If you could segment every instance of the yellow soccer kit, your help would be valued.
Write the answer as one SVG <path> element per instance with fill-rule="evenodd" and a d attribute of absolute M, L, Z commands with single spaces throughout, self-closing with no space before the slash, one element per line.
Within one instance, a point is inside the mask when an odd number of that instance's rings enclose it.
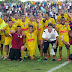
<path fill-rule="evenodd" d="M 12 33 L 13 30 L 16 30 L 16 26 L 14 25 L 12 25 L 11 29 L 8 24 L 6 27 L 5 33 L 6 31 L 6 34 L 8 34 Z M 12 37 L 5 37 L 5 45 L 9 45 L 12 41 Z"/>
<path fill-rule="evenodd" d="M 72 16 L 71 18 L 71 24 L 72 22 Z"/>
<path fill-rule="evenodd" d="M 42 19 L 39 23 L 38 35 L 38 45 L 40 45 L 40 41 L 44 39 L 42 39 L 42 34 L 44 30 L 44 24 Z"/>
<path fill-rule="evenodd" d="M 0 31 L 0 37 L 1 35 L 0 44 L 3 44 L 5 39 L 5 36 L 3 31 Z M 0 23 L 0 29 L 4 29 L 2 28 L 5 27 L 7 24 L 2 20 L 1 22 L 3 23 Z"/>
<path fill-rule="evenodd" d="M 69 24 L 66 28 L 66 25 L 58 24 L 57 24 L 56 28 L 57 26 L 57 30 L 59 34 L 59 45 L 60 47 L 64 46 L 63 42 L 61 40 L 61 36 L 63 36 L 63 40 L 66 42 L 69 42 L 69 35 L 68 34 L 70 30 L 71 30 Z"/>
<path fill-rule="evenodd" d="M 55 20 L 52 18 L 48 18 L 50 19 L 46 20 L 45 24 L 44 22 L 44 27 L 45 29 L 48 28 L 48 24 L 51 23 L 52 23 L 54 27 L 55 23 Z"/>
<path fill-rule="evenodd" d="M 63 18 L 64 17 L 65 18 L 65 22 L 67 22 L 67 24 L 70 20 L 67 14 L 64 14 Z M 60 13 L 56 21 L 57 22 L 59 22 L 62 16 L 61 17 Z"/>
<path fill-rule="evenodd" d="M 24 22 L 20 21 L 18 25 L 22 27 L 21 28 L 23 32 L 27 32 L 29 27 L 28 22 L 26 21 Z M 23 38 L 23 44 L 26 43 L 26 38 Z"/>
<path fill-rule="evenodd" d="M 25 45 L 27 49 L 30 53 L 31 58 L 32 57 L 36 54 L 35 53 L 37 46 L 37 35 L 38 31 L 36 29 L 34 32 L 30 34 L 29 31 L 25 32 L 26 38 L 26 45 Z"/>
<path fill-rule="evenodd" d="M 13 17 L 12 20 L 14 23 L 12 24 L 16 25 L 17 25 L 17 24 L 20 20 L 21 19 L 15 20 Z"/>
<path fill-rule="evenodd" d="M 37 23 L 34 21 L 31 22 L 29 19 L 28 23 L 29 25 L 33 25 L 34 30 L 37 29 Z"/>

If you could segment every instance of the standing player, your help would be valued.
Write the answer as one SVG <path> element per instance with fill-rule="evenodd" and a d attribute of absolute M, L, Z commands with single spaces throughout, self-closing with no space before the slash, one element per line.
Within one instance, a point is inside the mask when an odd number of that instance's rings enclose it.
<path fill-rule="evenodd" d="M 71 30 L 69 25 L 66 26 L 65 22 L 65 18 L 63 17 L 61 17 L 60 22 L 60 24 L 57 24 L 56 29 L 58 31 L 59 35 L 59 52 L 60 58 L 57 60 L 60 61 L 62 60 L 62 48 L 64 45 L 65 44 L 61 41 L 61 37 L 63 34 L 63 39 L 65 42 L 69 42 L 69 34 Z M 67 53 L 68 59 L 69 60 L 70 51 L 70 47 L 65 45 L 67 49 Z"/>
<path fill-rule="evenodd" d="M 9 37 L 10 35 L 12 38 L 12 45 L 11 43 L 12 47 L 10 48 L 9 57 L 8 61 L 10 61 L 14 59 L 17 59 L 15 60 L 20 61 L 20 55 L 21 57 L 20 51 L 22 44 L 23 46 L 23 41 L 22 30 L 20 26 L 17 26 L 17 31 L 13 33 L 13 32 L 9 34 L 4 33 L 6 34 L 5 35 Z"/>
<path fill-rule="evenodd" d="M 9 37 L 5 36 L 5 49 L 4 56 L 3 60 L 5 60 L 7 57 L 9 49 L 9 46 L 12 41 L 12 37 Z M 15 30 L 16 28 L 16 26 L 12 24 L 12 20 L 10 20 L 8 21 L 8 25 L 6 25 L 3 29 L 5 30 L 6 34 L 8 34 Z"/>
<path fill-rule="evenodd" d="M 59 14 L 60 13 L 56 21 L 57 22 L 59 22 L 62 16 L 63 17 L 65 18 L 65 22 L 67 22 L 67 24 L 70 20 L 67 14 L 64 13 L 64 10 L 60 9 L 62 10 L 59 10 Z"/>
<path fill-rule="evenodd" d="M 1 58 L 3 58 L 3 44 L 5 40 L 5 36 L 3 30 L 2 32 L 2 28 L 6 26 L 7 25 L 0 17 L 0 46 L 1 54 Z"/>
<path fill-rule="evenodd" d="M 44 25 L 43 21 L 42 16 L 40 16 L 42 17 L 38 16 L 36 22 L 37 20 L 37 24 L 39 24 L 38 35 L 37 39 L 38 37 L 38 46 L 40 53 L 40 59 L 37 61 L 41 61 L 43 58 L 43 41 L 42 34 L 44 29 Z"/>

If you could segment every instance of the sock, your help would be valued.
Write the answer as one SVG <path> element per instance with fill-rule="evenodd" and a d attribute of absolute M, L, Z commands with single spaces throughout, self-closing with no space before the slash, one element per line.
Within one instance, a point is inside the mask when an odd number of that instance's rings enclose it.
<path fill-rule="evenodd" d="M 43 57 L 43 51 L 44 50 L 40 49 L 40 55 L 42 59 Z"/>
<path fill-rule="evenodd" d="M 70 49 L 67 49 L 67 55 L 69 58 L 70 54 Z"/>
<path fill-rule="evenodd" d="M 50 56 L 50 46 L 48 49 L 48 56 Z"/>
<path fill-rule="evenodd" d="M 25 55 L 23 50 L 22 52 L 21 50 L 21 55 L 22 59 L 24 59 L 24 55 Z"/>
<path fill-rule="evenodd" d="M 8 56 L 7 55 L 7 52 L 4 52 L 4 57 Z"/>
<path fill-rule="evenodd" d="M 59 54 L 62 59 L 62 50 L 59 50 Z"/>

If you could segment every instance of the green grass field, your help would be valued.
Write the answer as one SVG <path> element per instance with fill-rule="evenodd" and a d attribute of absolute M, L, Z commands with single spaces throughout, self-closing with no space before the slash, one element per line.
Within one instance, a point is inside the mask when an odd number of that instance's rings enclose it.
<path fill-rule="evenodd" d="M 32 61 L 29 59 L 28 58 L 23 61 L 24 62 L 20 62 L 13 60 L 15 61 L 6 61 L 8 60 L 3 61 L 3 59 L 0 59 L 0 72 L 46 72 L 54 67 L 55 67 L 67 61 L 67 51 L 65 47 L 63 47 L 63 60 L 60 62 L 56 62 L 58 61 L 54 62 L 52 61 L 52 57 L 47 60 L 49 61 L 43 62 L 42 61 L 40 62 L 36 61 L 39 59 L 37 59 L 33 61 Z M 67 65 L 53 72 L 72 72 L 72 62 Z M 58 47 L 57 55 L 56 59 L 60 58 L 59 57 L 59 49 Z M 37 48 L 36 55 L 37 58 L 39 56 L 39 52 Z M 71 54 L 72 52 L 72 47 L 71 49 L 72 45 L 70 48 L 71 50 Z"/>

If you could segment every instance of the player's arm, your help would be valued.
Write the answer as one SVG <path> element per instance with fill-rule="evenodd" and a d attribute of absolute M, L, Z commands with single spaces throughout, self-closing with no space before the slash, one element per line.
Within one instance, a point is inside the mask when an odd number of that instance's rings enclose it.
<path fill-rule="evenodd" d="M 44 41 L 48 41 L 48 38 L 45 31 L 44 31 L 42 35 L 42 37 Z"/>
<path fill-rule="evenodd" d="M 27 5 L 26 3 L 24 13 L 26 16 L 26 11 Z"/>
<path fill-rule="evenodd" d="M 9 9 L 9 19 L 12 19 L 10 15 L 10 10 L 12 9 Z"/>

